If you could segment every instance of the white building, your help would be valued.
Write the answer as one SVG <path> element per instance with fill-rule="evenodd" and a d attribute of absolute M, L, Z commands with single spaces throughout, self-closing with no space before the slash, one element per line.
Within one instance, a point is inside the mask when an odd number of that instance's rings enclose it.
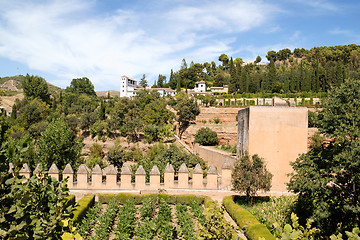
<path fill-rule="evenodd" d="M 120 97 L 130 97 L 128 98 L 135 97 L 136 95 L 138 90 L 145 89 L 137 85 L 137 81 L 126 76 L 122 76 L 121 78 L 120 89 Z M 161 97 L 166 96 L 170 96 L 168 95 L 174 96 L 176 95 L 176 91 L 169 88 L 147 88 L 147 90 L 152 91 L 157 91 L 159 92 Z"/>
<path fill-rule="evenodd" d="M 206 85 L 205 81 L 198 81 L 200 82 L 196 82 L 195 85 L 194 91 L 197 92 L 206 92 Z"/>
<path fill-rule="evenodd" d="M 175 90 L 168 88 L 147 88 L 147 90 L 153 91 L 157 90 L 155 91 L 158 91 L 161 97 L 168 96 L 176 96 L 176 90 Z"/>
<path fill-rule="evenodd" d="M 139 88 L 141 88 L 137 85 L 137 81 L 133 79 L 126 77 L 128 76 L 123 76 L 121 77 L 120 90 L 120 97 L 134 97 L 136 94 L 136 89 Z"/>

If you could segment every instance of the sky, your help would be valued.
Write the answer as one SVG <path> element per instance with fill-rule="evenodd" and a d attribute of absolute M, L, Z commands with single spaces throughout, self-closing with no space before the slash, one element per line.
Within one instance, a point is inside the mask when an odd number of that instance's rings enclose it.
<path fill-rule="evenodd" d="M 308 49 L 319 46 L 331 46 L 353 44 L 360 44 L 360 32 L 359 21 L 360 1 L 355 0 L 194 0 L 29 0 L 0 0 L 0 77 L 30 74 L 40 76 L 52 84 L 64 88 L 70 85 L 72 78 L 88 77 L 94 85 L 96 91 L 120 90 L 120 77 L 124 75 L 139 80 L 144 75 L 151 86 L 160 74 L 168 76 L 171 70 L 177 71 L 180 67 L 183 58 L 189 65 L 191 61 L 201 63 L 214 61 L 219 64 L 218 57 L 223 53 L 234 58 L 241 57 L 244 61 L 253 60 L 260 55 L 263 62 L 267 62 L 266 53 L 271 50 L 302 48 Z"/>

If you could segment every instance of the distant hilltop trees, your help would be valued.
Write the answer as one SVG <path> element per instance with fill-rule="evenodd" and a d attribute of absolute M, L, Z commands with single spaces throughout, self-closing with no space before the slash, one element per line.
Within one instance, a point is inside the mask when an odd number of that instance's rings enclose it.
<path fill-rule="evenodd" d="M 218 65 L 214 62 L 197 63 L 191 62 L 189 66 L 184 58 L 179 70 L 175 72 L 172 69 L 168 83 L 161 74 L 153 86 L 169 87 L 173 89 L 182 88 L 193 89 L 196 82 L 205 81 L 208 87 L 221 87 L 224 85 L 229 85 L 229 93 L 256 93 L 261 92 L 276 93 L 299 92 L 325 92 L 331 88 L 340 85 L 347 78 L 359 77 L 360 59 L 360 45 L 350 44 L 352 45 L 325 47 L 315 47 L 309 50 L 302 48 L 296 48 L 292 51 L 288 48 L 277 51 L 269 51 L 266 56 L 268 64 L 261 63 L 261 58 L 259 55 L 253 62 L 249 61 L 245 62 L 240 58 L 229 57 L 225 54 L 221 54 L 218 60 L 222 63 Z"/>

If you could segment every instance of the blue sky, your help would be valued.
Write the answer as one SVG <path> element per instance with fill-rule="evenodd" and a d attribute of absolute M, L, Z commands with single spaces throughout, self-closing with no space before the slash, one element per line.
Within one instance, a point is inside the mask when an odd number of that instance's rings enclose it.
<path fill-rule="evenodd" d="M 254 60 L 259 54 L 265 62 L 268 50 L 303 48 L 309 49 L 316 46 L 328 46 L 354 44 L 360 44 L 360 32 L 359 21 L 360 1 L 354 0 L 345 1 L 317 0 L 240 0 L 231 1 L 221 0 L 145 0 L 43 0 L 0 0 L 0 77 L 23 74 L 27 73 L 44 77 L 48 82 L 63 88 L 69 85 L 73 78 L 87 76 L 93 83 L 96 90 L 119 90 L 120 76 L 125 75 L 139 80 L 143 73 L 151 85 L 159 74 L 168 75 L 171 69 L 178 70 L 184 57 L 188 63 L 193 62 L 217 61 L 220 54 L 224 53 L 235 58 L 239 57 L 245 60 Z"/>

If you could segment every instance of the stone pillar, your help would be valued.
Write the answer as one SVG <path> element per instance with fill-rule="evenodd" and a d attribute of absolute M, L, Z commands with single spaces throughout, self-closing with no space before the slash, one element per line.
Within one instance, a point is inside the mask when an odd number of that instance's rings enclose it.
<path fill-rule="evenodd" d="M 29 179 L 31 174 L 31 170 L 28 165 L 27 163 L 24 163 L 22 168 L 19 172 L 19 175 L 25 176 L 28 180 Z"/>
<path fill-rule="evenodd" d="M 97 163 L 94 168 L 92 170 L 92 177 L 91 188 L 94 189 L 101 189 L 103 188 L 102 179 L 102 171 L 99 165 Z"/>
<path fill-rule="evenodd" d="M 59 170 L 56 165 L 57 164 L 53 163 L 50 168 L 48 172 L 48 175 L 54 178 L 58 181 L 59 181 Z"/>
<path fill-rule="evenodd" d="M 202 189 L 204 187 L 203 182 L 203 171 L 200 165 L 201 164 L 197 164 L 194 169 L 193 172 L 192 184 L 192 188 L 197 189 Z"/>
<path fill-rule="evenodd" d="M 221 189 L 225 189 L 231 187 L 232 181 L 231 174 L 232 176 L 232 166 L 229 160 L 227 158 L 222 166 L 221 175 Z"/>
<path fill-rule="evenodd" d="M 207 189 L 217 189 L 218 187 L 218 174 L 216 169 L 214 165 L 211 165 L 208 171 L 207 172 Z"/>
<path fill-rule="evenodd" d="M 135 174 L 135 189 L 145 189 L 146 177 L 146 173 L 142 165 L 140 165 L 137 170 Z"/>
<path fill-rule="evenodd" d="M 150 173 L 150 188 L 153 189 L 159 189 L 160 187 L 160 172 L 157 166 L 155 165 L 154 165 Z"/>
<path fill-rule="evenodd" d="M 123 165 L 123 167 L 121 169 L 121 186 L 120 184 L 121 189 L 131 189 L 133 188 L 131 182 L 131 173 L 130 169 L 127 165 Z"/>
<path fill-rule="evenodd" d="M 88 189 L 88 171 L 85 165 L 83 164 L 81 164 L 77 172 L 77 188 L 80 189 Z"/>
<path fill-rule="evenodd" d="M 178 173 L 178 188 L 188 188 L 189 186 L 189 172 L 187 167 L 184 162 L 180 167 Z"/>
<path fill-rule="evenodd" d="M 9 163 L 9 173 L 13 173 L 14 169 L 14 164 L 13 163 Z"/>
<path fill-rule="evenodd" d="M 106 173 L 106 189 L 117 189 L 119 188 L 117 182 L 117 171 L 113 165 L 110 165 L 106 170 L 105 175 Z"/>
<path fill-rule="evenodd" d="M 68 178 L 67 183 L 67 185 L 69 189 L 73 189 L 74 176 L 74 172 L 70 164 L 67 164 L 64 169 L 63 172 L 63 179 L 64 179 Z"/>
<path fill-rule="evenodd" d="M 173 166 L 171 164 L 167 163 L 167 164 L 164 171 L 164 188 L 170 189 L 174 188 L 174 171 L 175 173 Z"/>
<path fill-rule="evenodd" d="M 33 171 L 33 175 L 34 173 L 39 179 L 41 176 L 41 167 L 39 162 L 36 166 L 35 170 Z"/>

